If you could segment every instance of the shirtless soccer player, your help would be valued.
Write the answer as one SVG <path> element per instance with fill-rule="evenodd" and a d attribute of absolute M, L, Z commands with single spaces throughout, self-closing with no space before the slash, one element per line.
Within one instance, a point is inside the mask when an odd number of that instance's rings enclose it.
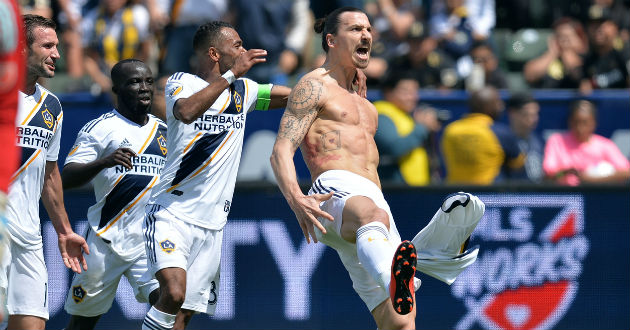
<path fill-rule="evenodd" d="M 379 329 L 415 329 L 415 288 L 418 281 L 414 276 L 418 257 L 418 269 L 450 284 L 461 270 L 475 261 L 477 251 L 462 254 L 467 239 L 483 214 L 483 203 L 470 194 L 458 193 L 448 197 L 429 224 L 411 241 L 402 242 L 388 205 L 382 194 L 376 168 L 379 160 L 378 151 L 373 138 L 377 127 L 377 111 L 373 105 L 353 92 L 351 82 L 357 68 L 365 68 L 368 64 L 372 42 L 370 21 L 360 9 L 345 7 L 336 10 L 315 23 L 315 32 L 322 32 L 322 44 L 327 56 L 323 66 L 305 75 L 291 92 L 274 147 L 271 162 L 281 190 L 295 214 L 307 240 L 322 241 L 337 251 L 353 282 L 353 287 L 370 310 Z M 293 156 L 299 146 L 314 182 L 307 196 L 302 193 L 296 177 Z M 446 272 L 432 264 L 436 259 L 448 264 Z"/>

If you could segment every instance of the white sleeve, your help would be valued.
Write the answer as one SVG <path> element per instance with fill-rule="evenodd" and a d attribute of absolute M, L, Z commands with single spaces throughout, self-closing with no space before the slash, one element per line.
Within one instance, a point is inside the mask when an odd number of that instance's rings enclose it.
<path fill-rule="evenodd" d="M 256 82 L 250 79 L 246 78 L 241 78 L 244 82 L 248 97 L 246 101 L 245 106 L 247 110 L 246 113 L 248 113 L 254 110 L 256 105 L 259 84 Z"/>
<path fill-rule="evenodd" d="M 79 163 L 83 164 L 91 162 L 97 159 L 102 148 L 98 140 L 89 133 L 86 132 L 82 129 L 79 133 L 76 140 L 69 153 L 65 161 L 65 165 L 69 163 Z"/>
<path fill-rule="evenodd" d="M 57 161 L 60 147 L 60 141 L 62 128 L 63 118 L 63 111 L 61 111 L 57 118 L 56 125 L 55 129 L 46 154 L 46 161 Z"/>
<path fill-rule="evenodd" d="M 169 78 L 166 84 L 165 89 L 165 99 L 167 116 L 173 115 L 173 109 L 175 104 L 177 100 L 183 98 L 187 98 L 193 95 L 196 91 L 189 85 L 184 84 L 180 77 L 183 73 L 180 72 L 175 74 Z"/>

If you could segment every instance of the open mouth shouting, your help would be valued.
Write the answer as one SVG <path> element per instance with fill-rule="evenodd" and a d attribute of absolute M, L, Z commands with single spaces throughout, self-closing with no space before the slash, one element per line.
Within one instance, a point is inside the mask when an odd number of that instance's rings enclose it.
<path fill-rule="evenodd" d="M 362 61 L 368 61 L 369 59 L 370 48 L 369 45 L 360 45 L 356 50 L 355 52 L 358 59 Z"/>

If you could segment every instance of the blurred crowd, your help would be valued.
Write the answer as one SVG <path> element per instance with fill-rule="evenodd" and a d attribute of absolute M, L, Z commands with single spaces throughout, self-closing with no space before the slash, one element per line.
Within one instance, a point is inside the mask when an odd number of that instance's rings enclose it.
<path fill-rule="evenodd" d="M 112 65 L 119 60 L 132 57 L 144 60 L 162 77 L 180 71 L 194 71 L 195 60 L 190 47 L 195 29 L 204 22 L 218 19 L 227 21 L 236 27 L 247 48 L 263 48 L 268 51 L 267 64 L 255 66 L 249 75 L 257 81 L 278 83 L 291 86 L 302 73 L 320 65 L 323 59 L 318 38 L 312 28 L 314 18 L 321 17 L 336 7 L 347 5 L 362 8 L 369 14 L 373 25 L 374 40 L 371 63 L 366 70 L 369 87 L 378 88 L 388 74 L 400 70 L 411 72 L 422 88 L 451 89 L 474 89 L 481 85 L 490 85 L 500 89 L 547 88 L 564 88 L 577 89 L 586 94 L 594 89 L 607 88 L 625 88 L 629 86 L 628 72 L 630 56 L 630 0 L 561 0 L 555 1 L 527 0 L 202 0 L 20 0 L 23 13 L 34 13 L 55 19 L 61 32 L 63 57 L 59 67 L 71 78 L 50 87 L 61 92 L 90 90 L 95 94 L 110 90 L 111 80 L 108 75 Z"/>
<path fill-rule="evenodd" d="M 587 101 L 575 102 L 567 120 L 568 134 L 550 137 L 546 143 L 534 134 L 540 106 L 525 90 L 532 88 L 573 89 L 586 96 L 596 89 L 630 88 L 630 0 L 210 0 L 20 0 L 23 13 L 33 13 L 52 18 L 58 22 L 63 56 L 57 67 L 62 74 L 45 83 L 54 92 L 90 91 L 94 95 L 111 92 L 110 68 L 120 59 L 135 58 L 143 60 L 158 74 L 157 85 L 162 87 L 166 78 L 177 71 L 195 72 L 195 60 L 191 45 L 194 33 L 198 26 L 210 20 L 224 20 L 235 26 L 246 48 L 262 48 L 268 51 L 267 62 L 254 66 L 247 76 L 259 82 L 292 86 L 302 74 L 322 65 L 324 59 L 320 38 L 312 29 L 314 20 L 343 5 L 365 9 L 373 25 L 372 57 L 366 71 L 368 88 L 381 90 L 383 99 L 375 102 L 379 115 L 379 129 L 375 138 L 381 154 L 380 172 L 382 180 L 418 185 L 440 182 L 486 184 L 508 179 L 534 182 L 551 181 L 573 185 L 586 182 L 626 182 L 630 176 L 628 161 L 607 139 L 594 134 L 597 116 L 595 106 Z M 419 89 L 455 90 L 464 89 L 470 92 L 470 114 L 442 128 L 444 113 L 418 103 Z M 505 106 L 496 89 L 509 89 L 512 96 Z M 510 125 L 503 126 L 496 122 L 506 107 Z"/>

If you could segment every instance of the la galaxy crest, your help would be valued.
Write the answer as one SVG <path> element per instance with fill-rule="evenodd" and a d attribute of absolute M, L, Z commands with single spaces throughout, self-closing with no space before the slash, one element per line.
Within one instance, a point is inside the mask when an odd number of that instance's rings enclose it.
<path fill-rule="evenodd" d="M 160 246 L 164 252 L 168 253 L 168 254 L 172 253 L 175 249 L 176 247 L 175 243 L 171 242 L 171 241 L 167 239 L 161 242 L 160 241 Z"/>
<path fill-rule="evenodd" d="M 52 129 L 54 122 L 53 116 L 46 106 L 44 104 L 44 110 L 41 111 L 41 114 L 45 123 L 49 129 Z"/>
<path fill-rule="evenodd" d="M 167 152 L 167 149 L 166 138 L 160 133 L 156 140 L 157 140 L 159 147 L 163 155 L 166 156 Z"/>
<path fill-rule="evenodd" d="M 85 297 L 87 293 L 85 289 L 83 289 L 81 285 L 77 285 L 79 286 L 74 286 L 72 289 L 72 295 L 73 299 L 77 304 L 82 302 Z"/>
<path fill-rule="evenodd" d="M 234 102 L 237 112 L 239 112 L 240 113 L 242 109 L 242 105 L 243 101 L 242 96 L 236 91 L 234 91 L 233 94 L 233 98 Z"/>

